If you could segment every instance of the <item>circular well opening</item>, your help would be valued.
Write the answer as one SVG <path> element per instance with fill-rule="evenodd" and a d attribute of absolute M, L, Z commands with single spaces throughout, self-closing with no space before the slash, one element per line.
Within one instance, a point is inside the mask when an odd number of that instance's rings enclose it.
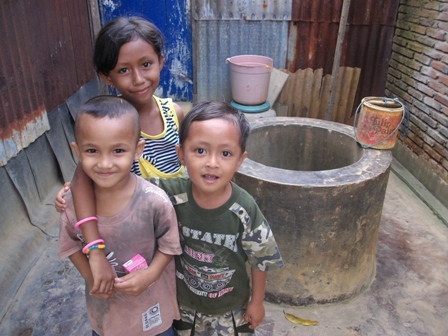
<path fill-rule="evenodd" d="M 282 125 L 254 128 L 249 138 L 247 144 L 248 158 L 263 165 L 281 169 L 300 171 L 322 171 L 336 169 L 349 166 L 360 160 L 363 154 L 363 149 L 356 142 L 353 137 L 330 129 L 306 125 L 290 124 L 292 125 Z"/>

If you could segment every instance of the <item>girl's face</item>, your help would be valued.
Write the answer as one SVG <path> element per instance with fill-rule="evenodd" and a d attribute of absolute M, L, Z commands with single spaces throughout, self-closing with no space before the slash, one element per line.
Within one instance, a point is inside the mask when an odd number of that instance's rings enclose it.
<path fill-rule="evenodd" d="M 109 85 L 119 90 L 123 97 L 139 110 L 147 104 L 151 104 L 152 97 L 159 84 L 160 72 L 163 66 L 163 57 L 159 57 L 150 44 L 142 39 L 137 39 L 129 42 L 121 46 L 115 68 L 110 71 L 108 75 L 100 73 L 100 78 Z"/>

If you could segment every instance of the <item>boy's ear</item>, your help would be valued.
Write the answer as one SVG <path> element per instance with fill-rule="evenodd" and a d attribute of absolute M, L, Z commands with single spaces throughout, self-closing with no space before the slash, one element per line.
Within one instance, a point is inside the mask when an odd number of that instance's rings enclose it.
<path fill-rule="evenodd" d="M 184 167 L 185 165 L 185 163 L 183 150 L 181 146 L 180 145 L 176 145 L 175 150 L 180 162 Z"/>
<path fill-rule="evenodd" d="M 237 163 L 237 169 L 235 170 L 238 170 L 241 165 L 245 159 L 246 159 L 248 155 L 247 151 L 246 151 L 242 153 Z"/>
<path fill-rule="evenodd" d="M 79 159 L 80 159 L 80 155 L 79 148 L 75 142 L 71 142 L 70 145 L 71 149 L 73 150 L 75 154 L 78 158 Z"/>
<path fill-rule="evenodd" d="M 98 73 L 98 74 L 101 80 L 113 88 L 114 88 L 114 85 L 110 77 L 101 72 Z"/>
<path fill-rule="evenodd" d="M 142 139 L 141 141 L 140 139 L 137 145 L 136 152 L 134 158 L 134 160 L 138 160 L 141 156 L 143 152 L 145 143 L 145 140 Z"/>

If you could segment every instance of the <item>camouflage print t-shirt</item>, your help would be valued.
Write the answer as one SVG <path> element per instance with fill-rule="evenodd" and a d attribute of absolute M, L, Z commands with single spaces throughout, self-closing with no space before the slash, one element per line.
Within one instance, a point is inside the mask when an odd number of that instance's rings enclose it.
<path fill-rule="evenodd" d="M 276 269 L 284 265 L 270 227 L 254 200 L 245 190 L 232 183 L 232 195 L 226 203 L 217 209 L 208 210 L 200 208 L 194 201 L 191 191 L 191 181 L 187 178 L 174 178 L 163 180 L 156 180 L 160 187 L 166 191 L 174 206 L 178 221 L 182 251 L 182 255 L 176 258 L 176 270 L 178 301 L 182 304 L 203 313 L 218 315 L 232 310 L 248 301 L 250 296 L 249 275 L 246 268 L 246 262 L 254 269 L 265 271 Z"/>

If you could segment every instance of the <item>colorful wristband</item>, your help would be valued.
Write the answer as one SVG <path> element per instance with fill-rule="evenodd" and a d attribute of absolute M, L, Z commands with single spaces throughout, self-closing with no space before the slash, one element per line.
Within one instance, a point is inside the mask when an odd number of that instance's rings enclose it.
<path fill-rule="evenodd" d="M 96 240 L 95 240 L 89 243 L 83 247 L 82 252 L 82 253 L 86 254 L 88 253 L 87 250 L 88 250 L 94 245 L 100 244 L 104 244 L 104 240 L 102 239 L 98 239 Z"/>
<path fill-rule="evenodd" d="M 87 255 L 89 254 L 91 250 L 98 249 L 105 249 L 106 245 L 104 244 L 97 244 L 93 245 L 86 249 L 86 250 L 85 254 Z"/>
<path fill-rule="evenodd" d="M 74 229 L 79 229 L 80 226 L 85 223 L 89 221 L 93 221 L 93 220 L 97 221 L 97 217 L 95 216 L 90 216 L 92 217 L 88 217 L 81 220 L 76 223 L 74 227 L 76 228 Z"/>

